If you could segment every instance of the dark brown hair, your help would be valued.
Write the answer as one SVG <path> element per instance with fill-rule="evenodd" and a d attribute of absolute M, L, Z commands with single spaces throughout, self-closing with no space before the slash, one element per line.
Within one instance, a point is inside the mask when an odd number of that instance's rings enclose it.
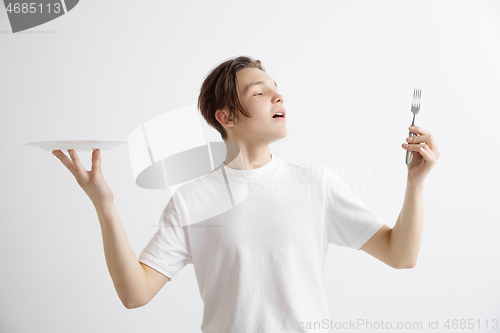
<path fill-rule="evenodd" d="M 206 77 L 201 87 L 198 99 L 198 107 L 202 115 L 207 123 L 219 131 L 224 141 L 227 139 L 227 134 L 224 128 L 215 117 L 216 110 L 226 109 L 229 113 L 230 119 L 239 119 L 240 112 L 247 117 L 251 117 L 244 109 L 240 101 L 238 94 L 238 85 L 236 73 L 241 70 L 247 68 L 256 68 L 265 72 L 264 68 L 261 64 L 260 60 L 255 60 L 249 57 L 244 56 L 241 56 L 225 61 L 213 69 Z"/>

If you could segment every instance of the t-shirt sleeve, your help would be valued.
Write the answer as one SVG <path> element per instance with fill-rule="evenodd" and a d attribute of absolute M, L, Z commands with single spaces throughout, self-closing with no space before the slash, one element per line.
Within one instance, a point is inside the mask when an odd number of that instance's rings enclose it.
<path fill-rule="evenodd" d="M 180 225 L 176 209 L 174 202 L 171 197 L 161 216 L 158 230 L 143 250 L 139 257 L 139 261 L 151 267 L 171 279 L 183 268 L 191 262 L 191 255 L 186 227 Z"/>
<path fill-rule="evenodd" d="M 325 215 L 328 233 L 328 239 L 329 243 L 351 248 L 358 250 L 385 224 L 380 216 L 373 210 L 366 206 L 362 200 L 354 193 L 350 189 L 346 183 L 332 170 L 323 166 L 323 184 L 325 203 Z"/>

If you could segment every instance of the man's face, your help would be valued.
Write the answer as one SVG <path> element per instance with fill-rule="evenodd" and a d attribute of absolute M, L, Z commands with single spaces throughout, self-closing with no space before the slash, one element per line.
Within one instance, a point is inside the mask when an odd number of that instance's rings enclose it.
<path fill-rule="evenodd" d="M 286 137 L 287 133 L 286 124 L 286 112 L 283 106 L 283 96 L 278 93 L 275 81 L 266 73 L 256 68 L 247 68 L 237 72 L 238 92 L 241 103 L 245 109 L 252 117 L 248 118 L 240 114 L 240 118 L 234 121 L 234 126 L 226 126 L 225 128 L 229 135 L 228 140 L 232 140 L 236 143 L 254 143 L 267 145 L 282 138 Z M 283 112 L 283 117 L 272 118 L 276 112 Z"/>

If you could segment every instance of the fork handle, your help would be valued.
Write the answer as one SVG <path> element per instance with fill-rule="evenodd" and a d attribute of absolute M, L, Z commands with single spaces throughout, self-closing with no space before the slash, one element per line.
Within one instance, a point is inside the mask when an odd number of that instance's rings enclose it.
<path fill-rule="evenodd" d="M 409 165 L 412 163 L 413 153 L 413 151 L 407 150 L 406 153 L 406 164 Z M 410 131 L 409 133 L 409 137 L 412 137 L 416 135 L 414 133 Z"/>

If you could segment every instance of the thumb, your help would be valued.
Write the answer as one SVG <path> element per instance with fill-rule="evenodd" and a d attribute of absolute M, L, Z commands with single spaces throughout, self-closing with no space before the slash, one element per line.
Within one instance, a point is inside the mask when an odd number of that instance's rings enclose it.
<path fill-rule="evenodd" d="M 99 149 L 95 149 L 93 150 L 92 159 L 92 164 L 91 173 L 95 174 L 96 173 L 101 172 L 101 160 L 100 151 Z"/>

